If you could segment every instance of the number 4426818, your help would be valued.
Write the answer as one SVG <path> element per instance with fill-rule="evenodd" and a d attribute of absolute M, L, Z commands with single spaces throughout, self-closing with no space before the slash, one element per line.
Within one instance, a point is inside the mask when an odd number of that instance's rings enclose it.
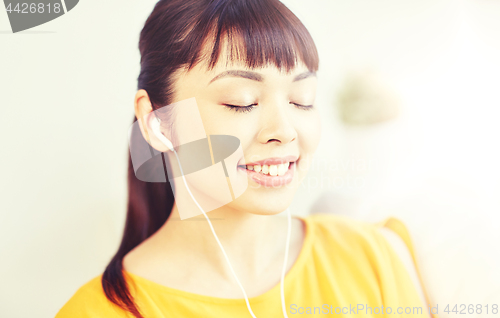
<path fill-rule="evenodd" d="M 9 3 L 6 8 L 7 13 L 14 13 L 12 12 L 19 13 L 56 13 L 56 14 L 61 12 L 61 4 L 59 3 L 52 4 L 48 3 L 49 4 L 39 3 L 17 3 L 13 9 L 12 7 L 12 3 Z"/>
<path fill-rule="evenodd" d="M 455 304 L 453 308 L 450 311 L 450 305 L 448 304 L 444 310 L 444 312 L 448 313 L 463 314 L 480 314 L 484 312 L 486 314 L 497 314 L 499 313 L 498 304 L 485 305 L 479 304 L 476 305 L 472 304 L 467 305 L 465 304 Z"/>

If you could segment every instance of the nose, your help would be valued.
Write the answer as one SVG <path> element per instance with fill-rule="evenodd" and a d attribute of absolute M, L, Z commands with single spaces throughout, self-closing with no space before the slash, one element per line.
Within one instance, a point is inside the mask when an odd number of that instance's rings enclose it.
<path fill-rule="evenodd" d="M 263 118 L 261 120 L 262 125 L 258 135 L 258 141 L 264 144 L 269 143 L 287 144 L 293 141 L 297 138 L 297 132 L 293 123 L 291 109 L 292 106 L 286 102 L 281 103 L 274 103 L 271 105 L 263 105 L 265 110 L 261 114 Z"/>

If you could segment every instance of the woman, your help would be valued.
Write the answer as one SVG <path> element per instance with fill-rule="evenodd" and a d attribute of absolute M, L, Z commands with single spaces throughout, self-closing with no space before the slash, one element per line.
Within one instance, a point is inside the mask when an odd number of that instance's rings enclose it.
<path fill-rule="evenodd" d="M 141 69 L 135 101 L 135 116 L 140 120 L 141 136 L 160 152 L 168 149 L 151 133 L 152 122 L 141 120 L 162 109 L 182 109 L 182 102 L 195 98 L 206 136 L 219 135 L 236 136 L 245 155 L 226 167 L 228 173 L 243 174 L 248 186 L 242 194 L 207 214 L 230 263 L 226 260 L 204 216 L 196 216 L 185 221 L 169 182 L 140 182 L 129 159 L 129 199 L 127 219 L 123 239 L 118 251 L 102 274 L 82 286 L 58 313 L 57 317 L 278 317 L 297 314 L 379 316 L 386 313 L 392 316 L 429 317 L 426 298 L 419 281 L 409 237 L 403 224 L 393 218 L 374 224 L 328 215 L 291 219 L 291 237 L 287 237 L 289 220 L 279 215 L 291 205 L 293 197 L 306 173 L 320 137 L 319 115 L 314 104 L 319 59 L 311 36 L 299 20 L 279 0 L 161 0 L 156 5 L 140 34 Z M 166 111 L 161 119 L 161 133 L 180 145 L 189 133 L 174 111 Z M 170 169 L 178 164 L 171 151 L 163 163 Z M 178 177 L 173 183 L 174 190 L 184 186 Z M 286 275 L 281 285 L 283 259 Z M 404 242 L 389 227 L 402 236 Z"/>

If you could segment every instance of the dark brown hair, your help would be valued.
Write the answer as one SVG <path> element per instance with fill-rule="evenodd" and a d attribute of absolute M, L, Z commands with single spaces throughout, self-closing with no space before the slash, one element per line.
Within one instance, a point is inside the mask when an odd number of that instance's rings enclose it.
<path fill-rule="evenodd" d="M 308 31 L 296 16 L 283 4 L 278 0 L 160 0 L 155 6 L 140 34 L 139 47 L 141 55 L 141 70 L 138 79 L 138 89 L 146 90 L 152 103 L 154 110 L 172 103 L 174 91 L 175 72 L 185 68 L 189 70 L 200 62 L 205 62 L 208 69 L 212 69 L 216 64 L 226 43 L 227 61 L 243 61 L 250 69 L 271 65 L 287 72 L 292 71 L 298 61 L 302 61 L 310 71 L 317 71 L 319 60 L 315 45 Z M 123 237 L 118 250 L 106 268 L 102 276 L 102 286 L 107 298 L 115 304 L 139 318 L 143 318 L 129 290 L 124 276 L 122 262 L 125 255 L 159 229 L 169 217 L 174 201 L 173 193 L 169 183 L 143 182 L 136 178 L 129 154 L 128 183 L 128 209 Z M 159 173 L 163 173 L 163 167 L 158 167 Z"/>

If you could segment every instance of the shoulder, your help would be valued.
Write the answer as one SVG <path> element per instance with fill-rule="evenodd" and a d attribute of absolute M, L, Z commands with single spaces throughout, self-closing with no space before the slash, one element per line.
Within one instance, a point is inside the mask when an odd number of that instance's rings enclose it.
<path fill-rule="evenodd" d="M 347 267 L 351 268 L 355 267 L 364 270 L 375 271 L 379 268 L 382 268 L 387 261 L 388 257 L 384 244 L 384 238 L 378 229 L 380 227 L 379 223 L 373 223 L 366 221 L 351 218 L 343 215 L 323 214 L 314 214 L 305 218 L 309 233 L 305 234 L 313 238 L 314 242 L 314 252 L 330 262 L 337 262 L 345 263 Z"/>
<path fill-rule="evenodd" d="M 348 241 L 352 243 L 366 243 L 374 240 L 374 236 L 377 236 L 377 229 L 380 224 L 354 219 L 343 215 L 325 214 L 314 214 L 305 218 L 305 220 L 316 237 L 318 237 L 323 240 L 335 240 L 339 242 Z"/>
<path fill-rule="evenodd" d="M 425 289 L 421 279 L 415 253 L 408 229 L 406 227 L 403 222 L 396 218 L 391 217 L 385 220 L 379 230 L 391 247 L 406 270 L 421 300 L 425 305 L 427 302 L 427 298 Z"/>
<path fill-rule="evenodd" d="M 330 253 L 334 251 L 336 255 L 343 254 L 344 257 L 358 261 L 364 260 L 374 266 L 382 268 L 387 268 L 391 262 L 400 257 L 407 261 L 410 259 L 410 266 L 412 261 L 408 245 L 411 244 L 408 232 L 403 222 L 398 219 L 393 217 L 389 217 L 377 222 L 373 222 L 355 219 L 343 215 L 323 214 L 314 214 L 305 218 L 310 230 L 315 238 L 315 244 L 318 250 L 323 246 L 324 253 Z"/>
<path fill-rule="evenodd" d="M 407 228 L 402 221 L 394 217 L 388 217 L 382 220 L 375 222 L 355 219 L 344 215 L 326 214 L 315 214 L 307 216 L 304 220 L 317 235 L 329 238 L 334 238 L 348 237 L 352 239 L 376 241 L 378 243 L 385 242 L 388 238 L 399 243 L 402 241 L 403 245 L 411 244 L 411 242 Z"/>
<path fill-rule="evenodd" d="M 101 280 L 102 274 L 93 278 L 80 287 L 64 305 L 57 314 L 55 318 L 88 318 L 92 317 L 99 318 L 129 317 L 125 312 L 109 301 L 106 297 L 101 284 Z"/>
<path fill-rule="evenodd" d="M 346 262 L 351 269 L 356 268 L 366 271 L 372 271 L 385 289 L 385 296 L 389 298 L 393 296 L 392 292 L 396 291 L 401 299 L 405 298 L 410 299 L 417 297 L 425 304 L 425 290 L 421 281 L 410 234 L 405 224 L 399 218 L 389 217 L 377 222 L 372 222 L 353 219 L 345 216 L 326 214 L 315 214 L 305 218 L 315 233 L 317 246 L 323 255 L 328 255 L 328 258 L 341 258 L 336 262 Z M 413 284 L 414 288 L 410 288 Z"/>

